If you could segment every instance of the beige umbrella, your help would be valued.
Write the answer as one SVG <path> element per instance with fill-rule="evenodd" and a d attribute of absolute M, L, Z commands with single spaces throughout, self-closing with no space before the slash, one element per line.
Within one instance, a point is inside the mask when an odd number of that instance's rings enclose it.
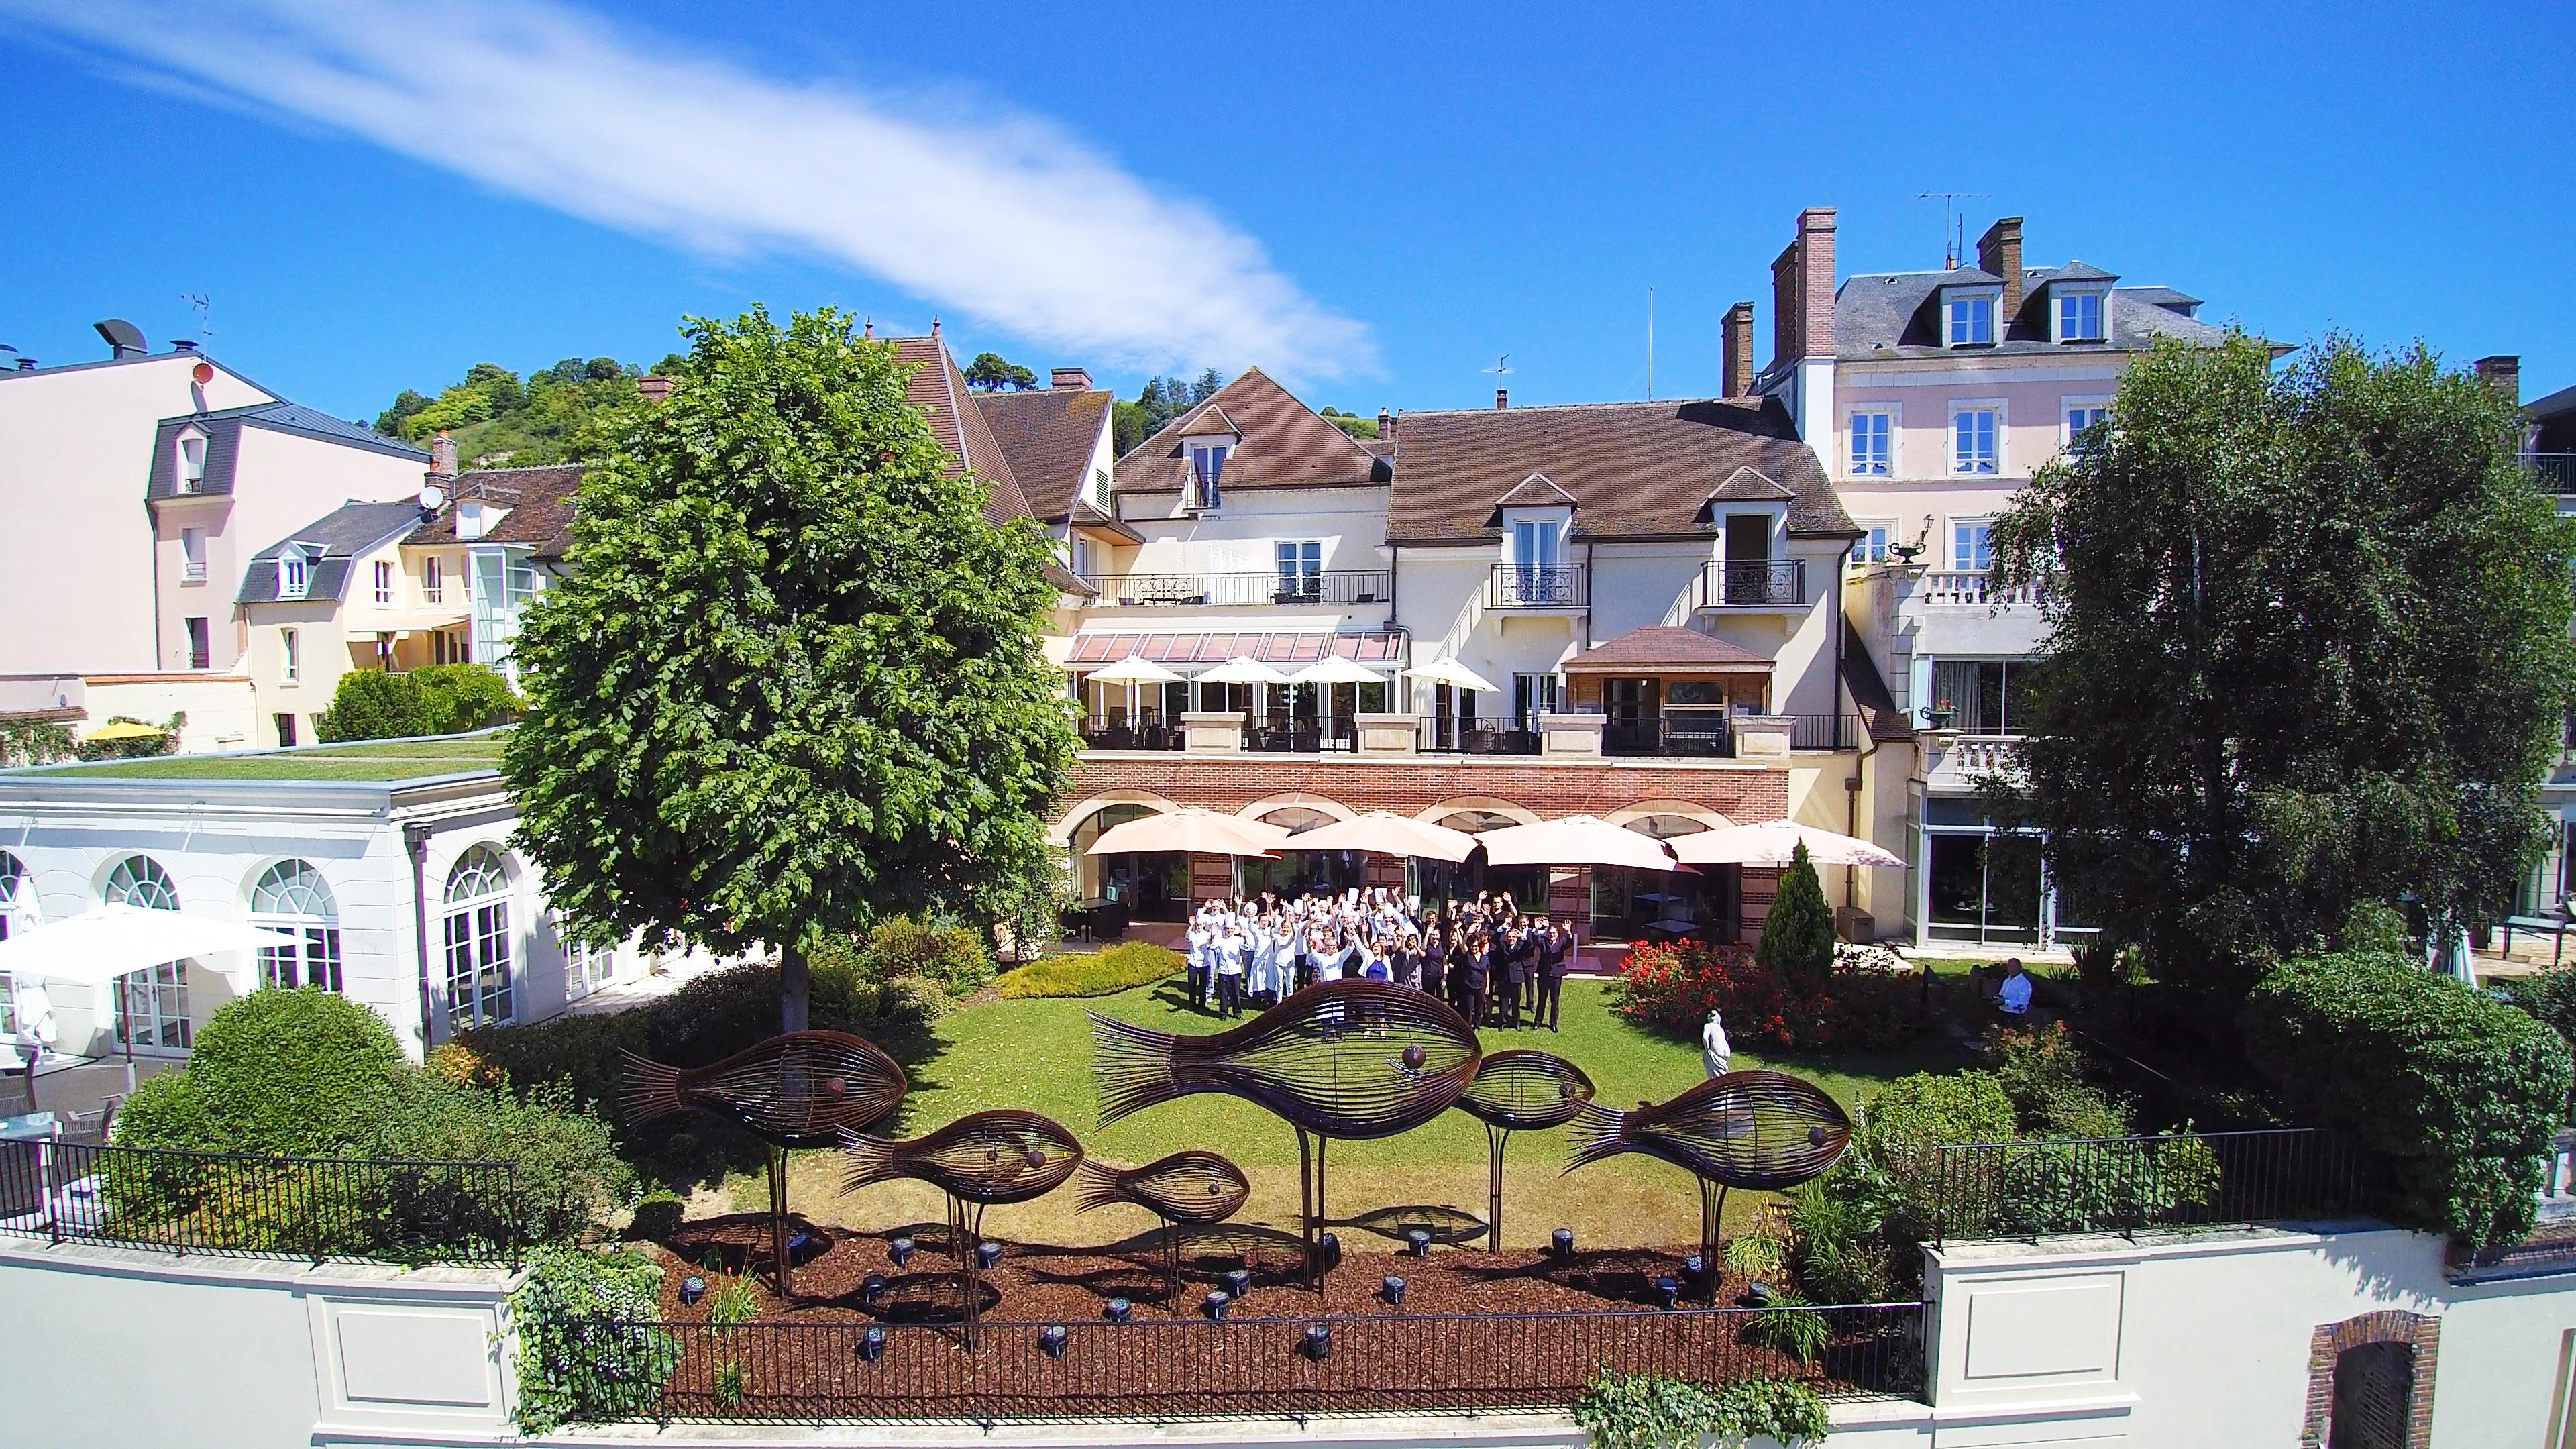
<path fill-rule="evenodd" d="M 1138 686 L 1145 683 L 1178 683 L 1183 677 L 1176 672 L 1141 656 L 1131 655 L 1092 673 L 1087 678 L 1096 683 L 1126 683 L 1130 691 L 1130 721 L 1135 719 L 1138 703 Z"/>
<path fill-rule="evenodd" d="M 113 903 L 97 906 L 86 913 L 47 923 L 0 941 L 0 973 L 13 978 L 39 977 L 59 982 L 94 985 L 114 982 L 123 1004 L 130 975 L 171 962 L 236 951 L 296 945 L 296 936 L 197 915 Z M 134 1087 L 133 1051 L 135 1031 L 126 1031 L 127 1090 Z"/>
<path fill-rule="evenodd" d="M 1752 824 L 1731 826 L 1672 838 L 1668 843 L 1679 860 L 1694 864 L 1728 863 L 1759 866 L 1776 866 L 1790 864 L 1798 845 L 1805 844 L 1812 864 L 1902 868 L 1903 859 L 1869 841 L 1780 819 Z"/>
<path fill-rule="evenodd" d="M 1381 811 L 1364 814 L 1350 820 L 1329 822 L 1298 833 L 1292 837 L 1293 848 L 1300 850 L 1347 850 L 1387 856 L 1463 862 L 1477 846 L 1479 837 L 1443 826 Z"/>
<path fill-rule="evenodd" d="M 1266 664 L 1247 656 L 1236 656 L 1220 666 L 1204 671 L 1197 676 L 1198 681 L 1230 684 L 1285 684 L 1291 682 L 1288 676 Z"/>
<path fill-rule="evenodd" d="M 1384 683 L 1384 674 L 1339 655 L 1328 656 L 1290 676 L 1290 684 L 1317 686 L 1319 699 L 1318 721 L 1328 736 L 1331 730 L 1331 685 Z"/>
<path fill-rule="evenodd" d="M 1466 667 L 1453 657 L 1443 656 L 1430 664 L 1405 670 L 1406 676 L 1428 683 L 1450 685 L 1454 687 L 1484 692 L 1499 692 L 1499 687 Z"/>
<path fill-rule="evenodd" d="M 1620 866 L 1659 872 L 1672 872 L 1678 867 L 1675 858 L 1657 839 L 1586 815 L 1575 815 L 1528 825 L 1504 827 L 1477 835 L 1492 865 Z"/>
<path fill-rule="evenodd" d="M 1129 821 L 1103 832 L 1085 854 L 1094 855 L 1129 853 L 1183 853 L 1257 857 L 1271 856 L 1289 833 L 1278 826 L 1192 807 Z"/>

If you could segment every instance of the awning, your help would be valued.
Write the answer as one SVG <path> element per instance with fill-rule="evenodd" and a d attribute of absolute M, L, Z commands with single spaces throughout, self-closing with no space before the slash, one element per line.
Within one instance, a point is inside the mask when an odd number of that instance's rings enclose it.
<path fill-rule="evenodd" d="M 1164 632 L 1088 630 L 1077 633 L 1066 666 L 1080 671 L 1134 656 L 1171 666 L 1216 665 L 1241 656 L 1276 665 L 1308 665 L 1330 656 L 1367 664 L 1393 665 L 1403 658 L 1404 636 L 1389 632 L 1360 633 L 1311 630 Z"/>
<path fill-rule="evenodd" d="M 1698 631 L 1678 626 L 1647 626 L 1633 630 L 1566 660 L 1559 668 L 1569 674 L 1653 675 L 1658 674 L 1769 674 L 1776 662 L 1770 657 Z"/>

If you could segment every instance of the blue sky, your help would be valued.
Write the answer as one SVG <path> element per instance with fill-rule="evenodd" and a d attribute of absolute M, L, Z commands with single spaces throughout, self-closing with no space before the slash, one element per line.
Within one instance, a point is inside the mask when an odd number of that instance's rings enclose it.
<path fill-rule="evenodd" d="M 1039 367 L 1081 361 L 1129 395 L 1148 370 L 1265 365 L 1318 405 L 1427 408 L 1489 401 L 1495 355 L 1509 353 L 1516 401 L 1588 401 L 1645 395 L 1648 289 L 1656 293 L 1655 395 L 1714 392 L 1719 314 L 1751 297 L 1768 358 L 1769 266 L 1803 204 L 1837 205 L 1845 273 L 1939 265 L 1943 190 L 1966 191 L 1969 239 L 1998 213 L 2024 215 L 2030 261 L 2083 260 L 2208 299 L 2204 313 L 2295 342 L 2338 327 L 2385 346 L 2420 336 L 2452 360 L 2520 352 L 2528 397 L 2576 382 L 2575 193 L 2565 184 L 2568 98 L 2576 93 L 2576 6 L 2333 5 L 1989 6 L 916 7 L 693 5 L 643 0 L 608 10 L 475 0 L 396 7 L 305 1 L 0 0 L 0 74 L 8 84 L 0 341 L 51 364 L 101 355 L 90 321 L 124 315 L 158 344 L 199 328 L 184 293 L 209 296 L 213 351 L 266 385 L 339 414 L 372 415 L 403 385 L 431 389 L 485 358 L 526 372 L 567 354 L 659 358 L 683 314 L 838 305 L 913 330 L 941 312 L 956 342 Z"/>

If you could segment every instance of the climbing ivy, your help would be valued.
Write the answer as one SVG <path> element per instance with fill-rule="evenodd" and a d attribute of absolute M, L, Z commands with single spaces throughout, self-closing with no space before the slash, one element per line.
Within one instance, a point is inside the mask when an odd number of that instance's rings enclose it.
<path fill-rule="evenodd" d="M 1600 1449 L 1697 1449 L 1701 1436 L 1710 1436 L 1720 1445 L 1738 1445 L 1765 1435 L 1786 1446 L 1825 1439 L 1831 1428 L 1826 1402 L 1809 1386 L 1795 1381 L 1759 1378 L 1732 1381 L 1713 1388 L 1665 1375 L 1616 1373 L 1604 1367 L 1596 1371 L 1573 1406 L 1574 1416 Z"/>
<path fill-rule="evenodd" d="M 520 1342 L 518 1422 L 525 1432 L 538 1435 L 572 1422 L 614 1422 L 653 1415 L 681 1353 L 675 1336 L 656 1326 L 663 1268 L 632 1252 L 597 1253 L 551 1246 L 531 1256 L 526 1278 L 510 1299 Z"/>

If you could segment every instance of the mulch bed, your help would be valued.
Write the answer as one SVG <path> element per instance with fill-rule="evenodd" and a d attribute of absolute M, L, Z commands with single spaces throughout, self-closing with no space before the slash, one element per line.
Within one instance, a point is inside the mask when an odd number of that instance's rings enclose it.
<path fill-rule="evenodd" d="M 1469 1228 L 1410 1215 L 1404 1224 L 1337 1224 L 1343 1255 L 1321 1292 L 1297 1284 L 1297 1240 L 1290 1234 L 1228 1226 L 1190 1232 L 1177 1304 L 1164 1302 L 1159 1231 L 1096 1250 L 1006 1244 L 1000 1263 L 983 1274 L 980 1323 L 964 1323 L 962 1278 L 941 1224 L 876 1235 L 799 1223 L 809 1240 L 794 1272 L 796 1302 L 781 1302 L 768 1284 L 767 1219 L 750 1214 L 688 1223 L 658 1246 L 668 1262 L 662 1309 L 682 1353 L 663 1397 L 670 1418 L 988 1419 L 1014 1416 L 1141 1417 L 1565 1405 L 1598 1365 L 1711 1380 L 1759 1375 L 1802 1379 L 1829 1393 L 1884 1388 L 1908 1327 L 1893 1317 L 1855 1313 L 1839 1319 L 1822 1358 L 1806 1364 L 1764 1341 L 1750 1314 L 1686 1311 L 1706 1302 L 1704 1289 L 1685 1288 L 1684 1312 L 1663 1311 L 1655 1278 L 1682 1275 L 1684 1249 L 1490 1253 L 1458 1246 Z M 683 1277 L 756 1268 L 759 1308 L 750 1324 L 706 1325 L 706 1305 L 679 1302 Z M 1214 1322 L 1202 1301 L 1236 1267 L 1252 1271 L 1252 1292 Z M 1448 1242 L 1419 1259 L 1388 1245 L 1417 1223 Z M 898 1269 L 886 1251 L 892 1237 L 912 1236 L 916 1252 Z M 1389 1273 L 1407 1280 L 1400 1306 L 1380 1288 Z M 1317 1353 L 1307 1328 L 1328 1321 L 1330 1350 Z M 1104 1317 L 1113 1296 L 1131 1301 L 1129 1322 Z M 873 1273 L 886 1281 L 864 1304 L 860 1284 Z M 1731 1305 L 1745 1285 L 1730 1277 L 1720 1294 Z"/>

